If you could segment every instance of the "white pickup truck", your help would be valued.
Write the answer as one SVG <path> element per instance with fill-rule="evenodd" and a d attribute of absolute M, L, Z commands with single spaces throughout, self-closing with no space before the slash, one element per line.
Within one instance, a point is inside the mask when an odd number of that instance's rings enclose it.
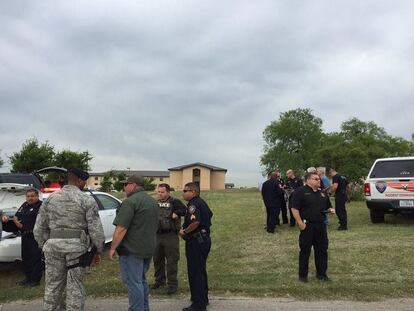
<path fill-rule="evenodd" d="M 382 158 L 375 161 L 370 171 L 364 185 L 364 190 L 367 206 L 370 211 L 370 215 L 372 223 L 382 223 L 385 219 L 384 215 L 388 213 L 414 213 L 414 157 L 396 157 L 394 158 Z"/>

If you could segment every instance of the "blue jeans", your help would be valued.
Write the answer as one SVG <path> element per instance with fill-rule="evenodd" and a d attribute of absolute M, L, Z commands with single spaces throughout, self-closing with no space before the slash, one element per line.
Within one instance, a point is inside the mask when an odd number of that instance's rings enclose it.
<path fill-rule="evenodd" d="M 119 256 L 120 267 L 122 278 L 124 283 L 128 289 L 129 305 L 129 311 L 149 311 L 149 302 L 148 304 L 149 291 L 148 284 L 146 278 L 146 272 L 148 271 L 151 259 L 152 258 L 140 258 L 133 255 Z"/>

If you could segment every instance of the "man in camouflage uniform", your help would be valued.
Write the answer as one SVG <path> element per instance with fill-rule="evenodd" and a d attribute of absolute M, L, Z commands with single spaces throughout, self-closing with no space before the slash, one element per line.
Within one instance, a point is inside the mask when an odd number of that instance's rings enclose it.
<path fill-rule="evenodd" d="M 178 232 L 181 228 L 181 223 L 180 216 L 185 216 L 186 210 L 186 206 L 179 200 L 170 196 L 170 186 L 166 183 L 158 185 L 158 204 L 160 208 L 159 223 L 156 239 L 156 245 L 153 258 L 154 263 L 155 277 L 155 282 L 152 287 L 153 290 L 165 284 L 166 278 L 165 268 L 167 268 L 167 279 L 168 287 L 167 294 L 172 295 L 176 293 L 178 288 L 177 271 L 178 273 L 178 261 L 180 257 L 179 242 Z"/>
<path fill-rule="evenodd" d="M 87 252 L 89 247 L 94 246 L 98 249 L 94 259 L 96 265 L 100 262 L 104 244 L 104 234 L 98 211 L 98 206 L 92 197 L 82 192 L 89 175 L 85 172 L 77 168 L 68 170 L 68 184 L 58 191 L 50 195 L 41 206 L 34 229 L 34 236 L 39 245 L 43 250 L 45 257 L 46 267 L 45 280 L 44 311 L 60 310 L 63 299 L 63 293 L 66 285 L 66 310 L 84 310 L 85 294 L 83 283 L 86 268 L 79 266 L 80 257 Z"/>

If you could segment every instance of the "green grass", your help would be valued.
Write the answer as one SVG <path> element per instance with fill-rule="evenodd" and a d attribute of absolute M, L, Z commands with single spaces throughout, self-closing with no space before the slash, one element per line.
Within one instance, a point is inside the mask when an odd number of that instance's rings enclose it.
<path fill-rule="evenodd" d="M 330 216 L 329 237 L 330 242 L 329 251 L 328 273 L 333 282 L 321 283 L 314 278 L 315 270 L 312 256 L 310 260 L 310 282 L 306 284 L 297 282 L 298 258 L 298 229 L 282 225 L 278 233 L 274 235 L 267 234 L 263 228 L 262 204 L 259 192 L 252 190 L 205 191 L 202 196 L 209 204 L 214 213 L 212 232 L 213 245 L 208 261 L 209 282 L 211 293 L 217 295 L 268 297 L 292 297 L 303 300 L 324 300 L 329 299 L 362 300 L 366 301 L 405 297 L 414 297 L 414 219 L 408 217 L 387 215 L 385 224 L 371 224 L 368 210 L 363 202 L 354 202 L 348 205 L 349 232 L 336 231 L 337 225 L 336 216 Z M 120 280 L 118 261 L 110 262 L 105 259 L 101 266 L 93 269 L 87 278 L 86 284 L 88 295 L 99 297 L 126 296 L 126 290 Z M 43 286 L 37 289 L 23 289 L 13 284 L 23 276 L 20 270 L 21 265 L 3 263 L 0 267 L 0 302 L 21 299 L 40 298 L 43 293 Z M 183 249 L 184 243 L 181 243 L 181 257 L 179 268 L 180 295 L 188 295 L 188 287 L 185 255 Z M 165 296 L 165 288 L 152 292 L 152 296 Z M 153 267 L 148 273 L 149 283 L 153 282 Z"/>

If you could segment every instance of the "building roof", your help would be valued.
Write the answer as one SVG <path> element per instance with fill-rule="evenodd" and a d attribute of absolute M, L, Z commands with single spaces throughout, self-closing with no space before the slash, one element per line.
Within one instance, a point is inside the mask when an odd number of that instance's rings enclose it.
<path fill-rule="evenodd" d="M 159 171 L 141 170 L 112 170 L 113 173 L 117 175 L 123 173 L 129 176 L 130 175 L 139 175 L 145 177 L 169 177 L 170 173 L 169 171 Z M 89 173 L 91 177 L 92 176 L 103 176 L 107 173 Z"/>
<path fill-rule="evenodd" d="M 99 177 L 97 176 L 101 177 L 105 176 L 106 173 L 101 173 L 89 172 L 90 177 Z"/>
<path fill-rule="evenodd" d="M 213 171 L 223 171 L 227 172 L 227 169 L 222 168 L 206 164 L 199 162 L 195 162 L 197 163 L 188 164 L 171 168 L 167 169 L 170 171 L 176 171 L 183 170 L 183 169 L 195 166 L 199 166 L 207 168 Z"/>

